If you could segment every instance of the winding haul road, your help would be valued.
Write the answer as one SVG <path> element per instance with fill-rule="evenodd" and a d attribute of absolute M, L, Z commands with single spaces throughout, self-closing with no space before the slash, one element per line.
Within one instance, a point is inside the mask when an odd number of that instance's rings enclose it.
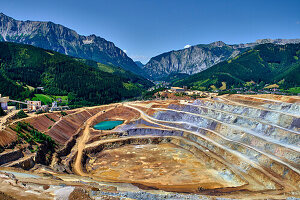
<path fill-rule="evenodd" d="M 81 176 L 87 176 L 87 174 L 83 172 L 82 167 L 82 159 L 83 151 L 88 140 L 90 135 L 90 127 L 95 120 L 95 119 L 101 115 L 105 112 L 107 112 L 115 108 L 114 105 L 113 107 L 106 110 L 101 111 L 87 120 L 83 126 L 84 126 L 84 129 L 81 137 L 79 138 L 77 146 L 77 154 L 73 168 L 75 173 Z M 114 104 L 117 105 L 121 105 L 119 104 Z"/>

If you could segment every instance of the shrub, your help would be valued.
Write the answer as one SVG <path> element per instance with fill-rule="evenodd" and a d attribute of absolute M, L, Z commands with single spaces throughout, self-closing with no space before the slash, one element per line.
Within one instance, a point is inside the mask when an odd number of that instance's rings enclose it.
<path fill-rule="evenodd" d="M 41 110 L 39 110 L 35 113 L 38 115 L 39 114 L 46 113 L 44 111 L 40 109 Z"/>
<path fill-rule="evenodd" d="M 52 118 L 45 114 L 46 117 L 50 120 L 55 123 L 56 121 Z"/>
<path fill-rule="evenodd" d="M 5 116 L 6 114 L 0 105 L 0 116 Z"/>
<path fill-rule="evenodd" d="M 23 111 L 25 110 L 20 110 L 17 114 L 18 118 L 20 119 L 28 117 L 28 115 Z"/>
<path fill-rule="evenodd" d="M 68 115 L 66 112 L 62 111 L 61 110 L 61 115 L 64 116 Z"/>
<path fill-rule="evenodd" d="M 51 151 L 53 151 L 57 144 L 55 142 L 50 136 L 46 135 L 43 133 L 34 128 L 31 124 L 23 122 L 18 122 L 17 125 L 13 130 L 17 132 L 18 137 L 21 138 L 31 145 L 35 145 L 37 143 L 47 145 L 47 148 Z"/>

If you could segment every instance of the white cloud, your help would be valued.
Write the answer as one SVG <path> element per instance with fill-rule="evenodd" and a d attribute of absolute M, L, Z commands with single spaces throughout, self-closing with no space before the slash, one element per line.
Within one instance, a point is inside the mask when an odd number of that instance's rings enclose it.
<path fill-rule="evenodd" d="M 185 45 L 184 47 L 185 49 L 191 47 L 191 45 L 187 44 L 189 45 Z"/>
<path fill-rule="evenodd" d="M 127 50 L 123 50 L 123 52 L 127 54 Z"/>

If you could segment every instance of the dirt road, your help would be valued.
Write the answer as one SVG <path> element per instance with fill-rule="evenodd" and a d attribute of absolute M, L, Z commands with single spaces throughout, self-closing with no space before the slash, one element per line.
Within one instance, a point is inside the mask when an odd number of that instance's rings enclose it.
<path fill-rule="evenodd" d="M 95 119 L 101 115 L 105 112 L 107 112 L 115 108 L 115 106 L 113 106 L 113 107 L 106 110 L 101 111 L 87 120 L 84 125 L 84 127 L 85 127 L 82 135 L 79 139 L 77 147 L 77 156 L 74 165 L 74 172 L 79 175 L 82 176 L 88 176 L 83 172 L 82 167 L 82 162 L 81 164 L 82 158 L 83 150 L 85 147 L 85 145 L 89 138 L 90 134 L 90 127 Z M 118 105 L 120 104 L 115 104 Z"/>
<path fill-rule="evenodd" d="M 8 121 L 6 120 L 16 114 L 19 110 L 15 110 L 11 112 L 5 116 L 1 117 L 0 118 L 0 130 L 5 128 L 5 126 L 2 126 Z"/>

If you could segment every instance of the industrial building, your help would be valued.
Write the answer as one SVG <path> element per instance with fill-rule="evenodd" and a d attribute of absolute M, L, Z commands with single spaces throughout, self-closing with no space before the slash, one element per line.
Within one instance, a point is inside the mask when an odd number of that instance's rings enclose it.
<path fill-rule="evenodd" d="M 3 110 L 7 110 L 8 108 L 9 97 L 2 97 L 0 93 L 0 101 L 1 107 Z"/>
<path fill-rule="evenodd" d="M 171 91 L 176 92 L 183 92 L 186 90 L 184 88 L 176 87 L 171 87 Z"/>
<path fill-rule="evenodd" d="M 42 101 L 26 101 L 28 111 L 36 111 L 42 107 L 41 102 Z"/>

